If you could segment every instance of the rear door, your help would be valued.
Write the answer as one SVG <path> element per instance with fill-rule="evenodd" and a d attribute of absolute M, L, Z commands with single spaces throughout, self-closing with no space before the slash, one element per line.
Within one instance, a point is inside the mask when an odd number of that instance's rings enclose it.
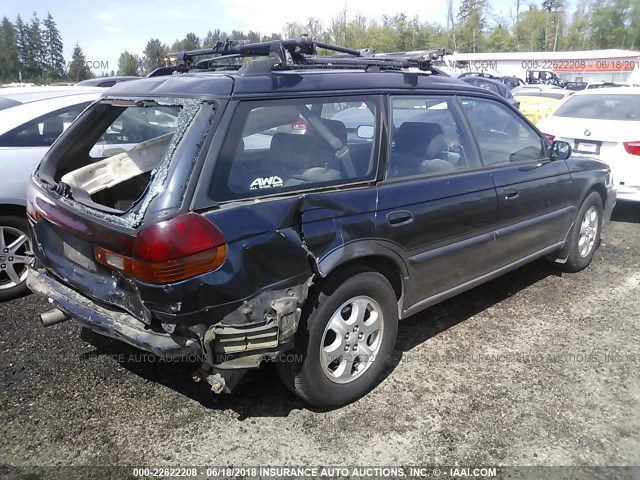
<path fill-rule="evenodd" d="M 563 241 L 576 212 L 570 189 L 571 178 L 565 161 L 550 161 L 547 152 L 547 141 L 514 111 L 500 102 L 485 98 L 463 97 L 461 103 L 477 140 L 483 160 L 495 184 L 498 201 L 497 249 L 499 253 L 499 266 L 505 266 L 531 255 L 537 254 Z"/>
<path fill-rule="evenodd" d="M 249 295 L 276 282 L 289 281 L 295 277 L 309 277 L 312 256 L 318 265 L 330 255 L 339 255 L 344 245 L 373 238 L 376 200 L 375 178 L 377 171 L 377 142 L 373 140 L 379 135 L 379 97 L 372 95 L 284 99 L 270 99 L 238 102 L 233 113 L 229 129 L 216 134 L 225 137 L 219 153 L 213 151 L 212 156 L 218 158 L 214 173 L 210 176 L 211 180 L 206 199 L 201 196 L 196 203 L 216 202 L 221 206 L 204 214 L 219 227 L 229 245 L 229 258 L 242 267 L 238 282 L 241 291 Z"/>
<path fill-rule="evenodd" d="M 457 287 L 492 270 L 493 266 L 494 229 L 497 215 L 497 202 L 493 182 L 489 172 L 483 170 L 455 97 L 450 95 L 422 95 L 418 96 L 396 96 L 391 99 L 391 144 L 385 179 L 378 185 L 378 208 L 376 222 L 376 236 L 383 246 L 394 251 L 404 259 L 408 267 L 410 278 L 405 293 L 405 307 L 424 306 L 452 293 Z"/>

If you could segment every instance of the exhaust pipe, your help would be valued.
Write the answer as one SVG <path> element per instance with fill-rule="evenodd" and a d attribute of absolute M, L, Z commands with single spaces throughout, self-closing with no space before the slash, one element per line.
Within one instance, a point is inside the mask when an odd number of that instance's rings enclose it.
<path fill-rule="evenodd" d="M 64 312 L 56 308 L 49 311 L 40 314 L 40 318 L 41 322 L 44 327 L 48 327 L 65 321 L 70 319 L 71 317 Z"/>

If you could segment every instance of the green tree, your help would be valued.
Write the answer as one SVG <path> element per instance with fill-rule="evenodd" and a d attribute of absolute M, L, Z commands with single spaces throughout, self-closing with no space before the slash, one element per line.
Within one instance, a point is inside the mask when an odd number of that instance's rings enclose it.
<path fill-rule="evenodd" d="M 514 26 L 514 30 L 516 39 L 516 48 L 520 51 L 544 51 L 546 44 L 546 28 L 548 24 L 548 12 L 545 11 L 533 5 L 531 5 L 527 11 L 520 13 L 519 19 L 518 23 Z"/>
<path fill-rule="evenodd" d="M 561 46 L 563 50 L 588 50 L 590 47 L 590 28 L 589 9 L 587 4 L 580 4 L 575 10 L 567 27 L 565 34 L 561 39 Z"/>
<path fill-rule="evenodd" d="M 41 29 L 41 23 L 35 11 L 31 22 L 25 31 L 26 36 L 25 49 L 25 61 L 24 61 L 27 78 L 44 82 L 45 78 L 45 63 L 46 53 L 43 41 Z"/>
<path fill-rule="evenodd" d="M 15 24 L 16 46 L 18 53 L 19 71 L 20 79 L 26 78 L 25 64 L 27 56 L 27 33 L 26 33 L 28 26 L 25 24 L 20 15 L 18 15 Z"/>
<path fill-rule="evenodd" d="M 164 60 L 168 52 L 168 48 L 166 44 L 161 43 L 159 39 L 150 39 L 147 44 L 143 53 L 143 64 L 145 73 L 147 74 L 157 68 L 164 66 Z"/>
<path fill-rule="evenodd" d="M 479 52 L 483 50 L 483 38 L 487 24 L 486 20 L 487 0 L 462 0 L 458 15 L 458 24 L 456 27 L 456 38 L 459 50 L 465 52 Z"/>
<path fill-rule="evenodd" d="M 7 17 L 3 17 L 2 23 L 0 26 L 0 79 L 3 81 L 17 81 L 20 67 L 18 51 L 14 26 Z"/>
<path fill-rule="evenodd" d="M 170 49 L 171 53 L 183 51 L 201 49 L 201 44 L 200 39 L 193 33 L 191 32 L 186 35 L 184 39 L 180 40 L 176 40 Z"/>
<path fill-rule="evenodd" d="M 121 52 L 118 62 L 118 75 L 137 76 L 140 74 L 141 62 L 137 55 L 132 54 L 127 51 Z"/>
<path fill-rule="evenodd" d="M 491 30 L 486 42 L 486 50 L 494 52 L 507 52 L 513 50 L 514 46 L 514 38 L 505 25 L 500 23 Z"/>
<path fill-rule="evenodd" d="M 72 58 L 71 62 L 69 66 L 68 76 L 71 81 L 76 82 L 87 79 L 92 78 L 92 74 L 90 70 L 86 64 L 86 58 L 80 46 L 76 43 L 72 54 Z"/>
<path fill-rule="evenodd" d="M 54 80 L 63 78 L 65 74 L 65 63 L 63 53 L 63 45 L 61 36 L 56 24 L 49 12 L 43 23 L 44 27 L 42 35 L 45 54 L 45 67 L 47 77 Z"/>
<path fill-rule="evenodd" d="M 548 50 L 556 51 L 565 23 L 564 18 L 566 7 L 565 0 L 544 0 L 542 4 L 542 9 L 548 13 L 548 24 L 545 30 L 546 34 L 545 49 Z"/>

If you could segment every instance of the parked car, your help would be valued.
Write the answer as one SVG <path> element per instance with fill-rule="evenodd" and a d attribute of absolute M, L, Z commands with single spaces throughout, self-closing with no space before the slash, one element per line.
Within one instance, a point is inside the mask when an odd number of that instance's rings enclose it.
<path fill-rule="evenodd" d="M 511 90 L 519 86 L 525 85 L 525 82 L 521 79 L 517 77 L 513 76 L 498 76 L 486 73 L 480 72 L 466 72 L 464 73 L 460 74 L 456 77 L 462 79 L 467 76 L 472 76 L 492 79 L 500 82 L 506 85 L 509 90 Z"/>
<path fill-rule="evenodd" d="M 83 80 L 75 84 L 77 86 L 104 87 L 110 87 L 118 83 L 122 82 L 135 80 L 141 78 L 136 76 L 113 76 L 111 77 L 102 77 Z"/>
<path fill-rule="evenodd" d="M 640 87 L 621 87 L 584 90 L 576 93 L 568 99 L 550 116 L 539 122 L 538 127 L 552 139 L 558 139 L 570 143 L 576 155 L 586 156 L 606 162 L 611 168 L 618 192 L 618 198 L 622 200 L 640 201 Z"/>
<path fill-rule="evenodd" d="M 532 92 L 560 92 L 564 89 L 556 85 L 538 84 L 527 84 L 515 88 L 511 90 L 513 96 L 525 94 Z"/>
<path fill-rule="evenodd" d="M 518 100 L 514 98 L 509 87 L 500 81 L 489 78 L 479 76 L 468 75 L 459 79 L 468 84 L 488 90 L 504 98 L 512 105 L 516 108 L 519 108 L 519 104 Z"/>
<path fill-rule="evenodd" d="M 561 90 L 537 91 L 525 91 L 515 95 L 516 100 L 520 102 L 519 109 L 531 122 L 535 124 L 552 113 L 563 100 L 576 92 L 569 90 L 559 89 Z"/>
<path fill-rule="evenodd" d="M 229 392 L 247 370 L 274 360 L 285 384 L 305 401 L 321 407 L 348 404 L 373 389 L 384 373 L 394 346 L 399 320 L 542 256 L 560 263 L 566 271 L 579 271 L 589 265 L 616 200 L 608 166 L 600 161 L 573 157 L 566 142 L 551 142 L 499 96 L 432 71 L 407 72 L 412 59 L 363 58 L 359 51 L 341 50 L 354 57 L 315 57 L 316 44 L 304 38 L 276 43 L 242 44 L 231 41 L 215 47 L 224 55 L 259 55 L 263 58 L 226 66 L 224 72 L 212 59 L 196 74 L 193 70 L 195 51 L 177 56 L 189 62 L 190 72 L 180 63 L 142 80 L 115 85 L 74 123 L 46 155 L 30 184 L 28 210 L 40 267 L 30 269 L 29 288 L 50 300 L 54 309 L 41 315 L 44 326 L 71 319 L 96 332 L 168 358 L 193 356 L 203 361 L 192 377 L 209 384 L 214 392 Z M 129 151 L 93 157 L 94 146 L 111 128 L 129 139 L 129 125 L 112 126 L 129 111 L 148 121 L 146 132 Z M 351 137 L 336 105 L 348 103 L 370 111 L 369 122 L 358 126 Z M 246 149 L 246 139 L 256 134 L 265 135 L 302 118 L 307 126 L 304 134 L 276 132 L 267 147 Z M 155 127 L 158 115 L 177 117 L 170 132 Z M 420 115 L 397 122 L 408 110 Z"/>
<path fill-rule="evenodd" d="M 53 142 L 90 103 L 98 98 L 104 89 L 95 89 L 84 87 L 27 87 L 0 89 L 0 166 L 2 170 L 0 181 L 0 302 L 28 292 L 25 281 L 27 273 L 27 263 L 32 259 L 32 247 L 27 235 L 28 229 L 25 213 L 27 184 L 29 177 Z"/>

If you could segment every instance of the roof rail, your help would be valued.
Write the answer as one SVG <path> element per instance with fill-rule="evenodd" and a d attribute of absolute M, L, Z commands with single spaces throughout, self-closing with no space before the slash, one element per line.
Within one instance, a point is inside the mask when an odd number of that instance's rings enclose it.
<path fill-rule="evenodd" d="M 168 54 L 165 60 L 165 66 L 155 70 L 147 76 L 151 77 L 196 71 L 225 70 L 237 70 L 242 74 L 265 73 L 277 70 L 308 68 L 362 68 L 366 70 L 389 70 L 416 69 L 433 74 L 447 75 L 431 65 L 432 61 L 450 53 L 450 50 L 440 49 L 422 51 L 378 53 L 371 49 L 356 50 L 313 40 L 306 35 L 293 39 L 251 43 L 241 40 L 233 40 L 219 41 L 211 48 L 177 52 Z M 318 56 L 319 49 L 335 52 L 334 56 Z M 266 58 L 245 62 L 240 59 L 249 57 L 266 57 Z M 196 62 L 196 57 L 209 56 Z M 240 60 L 230 64 L 230 60 Z"/>

